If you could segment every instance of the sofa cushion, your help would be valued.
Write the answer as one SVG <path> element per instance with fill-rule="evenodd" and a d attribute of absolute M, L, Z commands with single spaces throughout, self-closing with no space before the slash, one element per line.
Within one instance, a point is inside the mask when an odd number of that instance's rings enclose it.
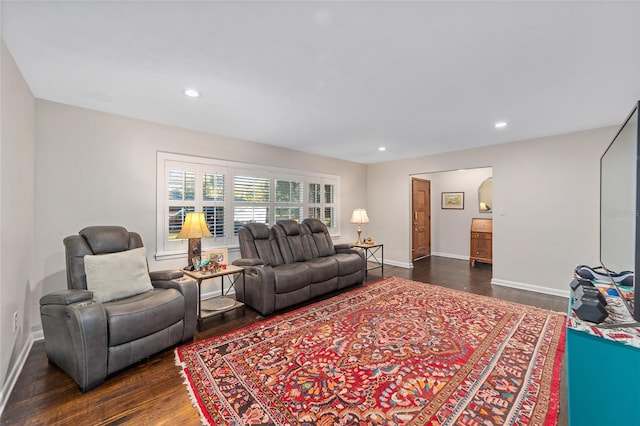
<path fill-rule="evenodd" d="M 352 253 L 339 253 L 332 256 L 337 262 L 338 266 L 339 276 L 343 276 L 351 274 L 357 272 L 362 269 L 362 258 L 358 254 Z"/>
<path fill-rule="evenodd" d="M 303 223 L 308 226 L 310 232 L 315 233 L 322 233 L 327 232 L 327 230 L 326 226 L 321 220 L 314 218 L 308 218 L 303 220 Z"/>
<path fill-rule="evenodd" d="M 304 264 L 311 270 L 311 279 L 312 283 L 316 283 L 323 282 L 338 276 L 338 261 L 332 257 L 322 257 L 305 261 Z"/>
<path fill-rule="evenodd" d="M 284 263 L 275 239 L 273 231 L 266 225 L 261 223 L 251 223 L 246 225 L 239 230 L 239 239 L 241 254 L 241 258 L 254 259 L 260 259 L 265 266 L 275 266 Z"/>
<path fill-rule="evenodd" d="M 260 223 L 250 223 L 243 226 L 248 229 L 251 235 L 255 239 L 269 239 L 270 235 L 270 231 L 267 225 Z"/>
<path fill-rule="evenodd" d="M 301 225 L 294 220 L 284 220 L 279 222 L 273 227 L 281 254 L 285 263 L 301 262 L 312 258 L 311 254 L 305 244 L 305 243 L 302 233 Z"/>
<path fill-rule="evenodd" d="M 277 266 L 273 268 L 275 280 L 275 293 L 285 293 L 300 289 L 310 285 L 312 281 L 312 277 L 311 270 L 304 263 L 291 263 Z"/>
<path fill-rule="evenodd" d="M 185 305 L 184 297 L 178 290 L 172 288 L 168 289 L 156 289 L 131 297 L 103 304 L 107 314 L 109 346 L 118 345 L 135 340 L 162 330 L 179 321 L 184 317 Z"/>
<path fill-rule="evenodd" d="M 107 302 L 132 296 L 153 289 L 148 272 L 146 250 L 143 246 L 136 249 L 101 255 L 85 255 L 84 263 L 87 285 L 87 289 L 93 292 L 95 301 Z"/>
<path fill-rule="evenodd" d="M 85 240 L 94 254 L 102 254 L 119 252 L 124 251 L 129 249 L 129 233 L 126 228 L 119 226 L 92 226 L 82 229 L 79 233 Z"/>
<path fill-rule="evenodd" d="M 325 224 L 318 219 L 307 218 L 303 221 L 303 225 L 307 227 L 308 232 L 310 236 L 310 244 L 314 253 L 314 257 L 323 257 L 335 254 L 335 249 L 331 237 Z"/>
<path fill-rule="evenodd" d="M 298 235 L 301 233 L 300 224 L 294 220 L 281 220 L 283 221 L 278 221 L 277 225 L 279 225 L 284 231 L 287 236 L 293 236 Z"/>

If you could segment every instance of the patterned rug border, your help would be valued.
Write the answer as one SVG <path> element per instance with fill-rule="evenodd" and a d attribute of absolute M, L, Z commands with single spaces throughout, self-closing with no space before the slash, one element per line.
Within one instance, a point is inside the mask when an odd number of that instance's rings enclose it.
<path fill-rule="evenodd" d="M 237 341 L 253 331 L 272 327 L 296 317 L 307 315 L 312 311 L 326 308 L 358 295 L 372 293 L 378 288 L 397 280 L 403 283 L 409 283 L 421 285 L 428 287 L 437 287 L 438 291 L 449 294 L 455 297 L 464 297 L 498 305 L 506 307 L 516 308 L 530 312 L 540 312 L 545 314 L 564 317 L 562 323 L 566 324 L 566 313 L 558 312 L 488 296 L 476 294 L 428 283 L 391 276 L 379 280 L 375 282 L 344 291 L 326 299 L 320 300 L 287 312 L 276 314 L 222 334 L 183 345 L 175 349 L 175 363 L 180 369 L 180 374 L 184 379 L 183 383 L 187 389 L 192 404 L 198 411 L 203 425 L 215 424 L 209 413 L 204 409 L 200 396 L 195 392 L 196 386 L 187 370 L 186 364 L 180 353 L 194 346 L 202 346 L 214 341 L 226 338 L 236 334 L 238 338 L 230 340 Z M 566 327 L 562 325 L 555 328 L 555 338 L 557 345 L 553 359 L 553 370 L 550 378 L 551 384 L 548 406 L 548 412 L 543 424 L 547 426 L 557 425 L 559 405 L 559 383 L 565 347 L 565 333 Z"/>

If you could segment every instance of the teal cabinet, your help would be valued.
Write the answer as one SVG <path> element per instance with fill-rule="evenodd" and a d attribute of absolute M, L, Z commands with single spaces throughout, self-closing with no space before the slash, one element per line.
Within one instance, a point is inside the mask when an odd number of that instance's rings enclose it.
<path fill-rule="evenodd" d="M 640 350 L 637 346 L 640 329 L 634 328 L 602 329 L 579 320 L 572 311 L 570 302 L 566 338 L 567 386 L 568 394 L 568 417 L 570 426 L 607 426 L 640 425 Z"/>

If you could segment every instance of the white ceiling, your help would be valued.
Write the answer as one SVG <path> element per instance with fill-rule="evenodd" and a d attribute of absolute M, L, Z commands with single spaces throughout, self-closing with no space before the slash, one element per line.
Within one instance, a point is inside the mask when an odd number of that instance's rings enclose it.
<path fill-rule="evenodd" d="M 336 1 L 332 2 L 110 1 L 2 1 L 2 36 L 36 98 L 44 99 L 364 163 L 372 163 L 620 124 L 640 96 L 640 2 L 518 2 Z M 202 98 L 190 99 L 180 93 L 190 86 L 203 92 Z M 508 128 L 497 130 L 492 127 L 497 120 L 508 121 Z M 376 149 L 384 144 L 385 153 Z"/>

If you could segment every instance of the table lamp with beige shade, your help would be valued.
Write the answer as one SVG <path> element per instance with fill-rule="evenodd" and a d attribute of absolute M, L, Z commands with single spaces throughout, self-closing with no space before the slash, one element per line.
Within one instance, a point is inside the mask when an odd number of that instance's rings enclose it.
<path fill-rule="evenodd" d="M 362 244 L 361 235 L 362 231 L 361 224 L 370 222 L 369 218 L 365 209 L 358 208 L 354 210 L 351 217 L 350 222 L 358 225 L 357 231 L 358 235 L 358 239 L 356 244 Z"/>
<path fill-rule="evenodd" d="M 193 257 L 201 257 L 201 238 L 207 238 L 212 237 L 206 222 L 204 212 L 188 212 L 181 230 L 176 239 L 189 239 L 188 256 L 188 268 L 193 265 Z"/>

